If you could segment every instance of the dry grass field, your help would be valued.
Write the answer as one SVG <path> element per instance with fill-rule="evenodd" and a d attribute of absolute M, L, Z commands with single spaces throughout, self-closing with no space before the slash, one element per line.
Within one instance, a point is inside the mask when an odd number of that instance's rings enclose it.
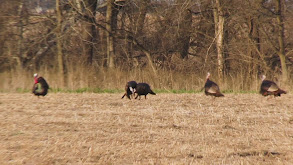
<path fill-rule="evenodd" d="M 226 97 L 214 99 L 200 94 L 158 94 L 157 96 L 149 95 L 147 100 L 135 100 L 121 99 L 122 94 L 99 94 L 85 93 L 79 94 L 57 93 L 50 93 L 46 96 L 38 98 L 28 93 L 23 94 L 15 93 L 0 93 L 0 164 L 89 164 L 293 164 L 293 95 L 288 94 L 278 98 L 265 98 L 257 94 L 226 94 Z"/>

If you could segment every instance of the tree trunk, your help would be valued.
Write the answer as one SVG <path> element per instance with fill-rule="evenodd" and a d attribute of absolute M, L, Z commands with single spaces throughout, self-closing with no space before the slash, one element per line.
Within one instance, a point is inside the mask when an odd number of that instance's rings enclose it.
<path fill-rule="evenodd" d="M 259 57 L 258 55 L 261 50 L 260 49 L 260 40 L 259 29 L 258 20 L 255 19 L 257 18 L 250 18 L 249 23 L 249 38 L 252 43 L 252 47 L 249 48 L 250 60 L 251 58 L 250 63 L 248 69 L 249 69 L 248 72 L 249 76 L 254 77 L 252 78 L 257 79 L 258 73 L 260 69 L 259 67 L 258 60 L 259 62 Z"/>
<path fill-rule="evenodd" d="M 113 16 L 114 0 L 107 0 L 107 6 L 106 21 L 107 39 L 107 65 L 109 68 L 113 68 L 115 67 L 114 60 L 114 38 L 112 34 L 113 34 L 113 19 L 112 21 Z"/>
<path fill-rule="evenodd" d="M 134 17 L 129 17 L 130 21 L 130 31 L 134 31 L 134 37 L 138 40 L 143 44 L 145 40 L 145 36 L 143 31 L 145 23 L 145 19 L 147 14 L 148 8 L 151 1 L 152 0 L 140 0 L 138 1 L 139 7 L 138 15 Z M 129 61 L 132 67 L 134 64 L 132 63 L 136 62 L 133 58 L 132 54 L 134 46 L 133 41 L 130 40 L 131 36 L 128 35 L 126 39 L 127 43 L 127 48 L 129 59 Z M 148 53 L 147 58 L 149 54 L 150 53 Z M 135 22 L 137 23 L 134 23 Z"/>
<path fill-rule="evenodd" d="M 133 58 L 132 54 L 133 50 L 133 46 L 132 42 L 128 40 L 129 36 L 126 32 L 125 32 L 127 28 L 128 31 L 132 31 L 133 27 L 132 25 L 133 21 L 134 20 L 130 17 L 127 18 L 129 18 L 128 23 L 130 26 L 127 27 L 126 25 L 127 15 L 124 11 L 121 18 L 121 25 L 122 33 L 125 38 L 124 41 L 125 47 L 126 45 L 125 51 L 126 49 L 125 54 L 127 58 L 127 62 L 128 66 L 133 66 Z"/>
<path fill-rule="evenodd" d="M 279 48 L 278 53 L 280 60 L 282 72 L 282 80 L 284 83 L 287 82 L 288 77 L 288 73 L 286 63 L 285 51 L 284 44 L 284 30 L 283 13 L 282 7 L 283 5 L 282 0 L 275 0 L 276 6 L 276 10 L 277 18 L 276 16 L 278 27 L 278 38 Z"/>
<path fill-rule="evenodd" d="M 18 49 L 17 57 L 16 58 L 17 66 L 17 70 L 20 71 L 23 69 L 22 56 L 23 58 L 23 31 L 24 33 L 23 26 L 23 10 L 24 4 L 23 0 L 22 0 L 19 2 L 18 11 L 19 20 L 18 25 L 18 31 L 19 29 L 18 33 L 19 37 L 17 45 Z"/>
<path fill-rule="evenodd" d="M 145 53 L 146 56 L 148 61 L 148 65 L 150 66 L 154 73 L 155 77 L 157 77 L 157 71 L 153 63 L 153 61 L 151 55 L 151 54 L 147 49 L 137 42 L 137 40 L 132 37 L 129 37 L 128 40 L 133 42 L 133 44 L 137 46 L 139 50 L 140 50 L 144 53 Z"/>
<path fill-rule="evenodd" d="M 62 14 L 60 8 L 60 0 L 56 0 L 56 7 L 57 21 L 56 32 L 56 36 L 57 54 L 58 66 L 59 82 L 61 83 L 60 86 L 63 87 L 64 87 L 65 83 L 64 82 L 65 78 L 64 68 L 64 64 L 62 48 L 62 43 L 61 39 L 62 31 Z"/>
<path fill-rule="evenodd" d="M 141 0 L 140 3 L 141 1 L 141 5 L 139 9 L 139 15 L 137 20 L 136 29 L 136 33 L 135 31 L 136 37 L 137 37 L 141 35 L 142 34 L 144 25 L 145 19 L 147 12 L 148 6 L 151 1 L 152 0 Z"/>
<path fill-rule="evenodd" d="M 183 59 L 188 58 L 188 53 L 190 45 L 190 35 L 191 35 L 190 31 L 192 24 L 192 14 L 190 10 L 188 9 L 184 11 L 184 21 L 182 25 L 182 30 L 186 32 L 180 34 L 183 36 L 181 43 L 182 43 L 181 48 L 180 55 L 181 53 L 181 58 Z M 183 30 L 184 29 L 186 30 Z"/>
<path fill-rule="evenodd" d="M 85 23 L 83 23 L 83 36 L 84 42 L 83 46 L 84 50 L 84 54 L 86 57 L 86 64 L 91 66 L 94 54 L 94 48 L 95 40 L 97 35 L 96 28 L 94 23 L 95 21 L 96 9 L 97 5 L 97 1 L 95 0 L 84 0 L 81 6 L 81 4 L 78 5 L 83 7 L 80 8 L 82 8 L 85 15 L 87 19 Z"/>
<path fill-rule="evenodd" d="M 178 45 L 178 50 L 180 54 L 182 59 L 188 58 L 188 53 L 190 45 L 190 38 L 192 26 L 192 13 L 189 8 L 190 5 L 191 7 L 191 0 L 177 0 L 178 9 L 177 9 L 182 15 L 180 19 L 178 33 L 177 41 Z M 183 7 L 185 8 L 182 8 Z"/>
<path fill-rule="evenodd" d="M 217 65 L 218 76 L 221 83 L 223 80 L 223 73 L 224 67 L 223 61 L 224 54 L 223 56 L 224 48 L 223 44 L 224 34 L 224 24 L 225 20 L 223 14 L 222 8 L 220 2 L 220 0 L 215 0 L 214 5 L 213 13 L 214 13 L 215 32 L 216 43 L 217 53 L 217 61 L 218 67 Z"/>

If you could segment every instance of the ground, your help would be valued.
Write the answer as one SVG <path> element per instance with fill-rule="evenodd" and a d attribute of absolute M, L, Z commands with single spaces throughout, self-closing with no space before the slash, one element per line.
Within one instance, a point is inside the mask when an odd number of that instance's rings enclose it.
<path fill-rule="evenodd" d="M 44 97 L 37 97 L 27 93 L 23 94 L 15 93 L 0 93 L 0 164 L 40 164 L 44 165 L 59 164 L 102 164 L 291 164 L 293 160 L 293 95 L 289 94 L 276 98 L 265 98 L 258 94 L 228 94 L 224 97 L 215 99 L 202 94 L 168 94 L 148 95 L 147 99 L 135 100 L 121 99 L 122 94 L 99 94 L 85 93 L 79 94 L 57 93 L 50 93 Z"/>

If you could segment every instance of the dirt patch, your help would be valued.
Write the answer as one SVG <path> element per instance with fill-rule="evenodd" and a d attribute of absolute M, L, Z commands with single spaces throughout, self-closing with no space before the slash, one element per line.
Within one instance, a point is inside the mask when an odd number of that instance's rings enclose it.
<path fill-rule="evenodd" d="M 49 93 L 48 96 L 38 98 L 30 94 L 0 93 L 0 164 L 173 164 L 289 164 L 293 162 L 293 128 L 292 124 L 293 114 L 293 95 L 288 94 L 278 98 L 265 98 L 257 94 L 227 94 L 222 98 L 213 99 L 202 94 L 166 94 L 150 95 L 147 99 L 135 100 L 121 99 L 122 94 L 93 94 L 87 93 L 79 94 Z"/>

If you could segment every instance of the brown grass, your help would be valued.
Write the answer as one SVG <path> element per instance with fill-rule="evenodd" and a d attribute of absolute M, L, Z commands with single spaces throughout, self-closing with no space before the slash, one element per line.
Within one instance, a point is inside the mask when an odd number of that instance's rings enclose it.
<path fill-rule="evenodd" d="M 158 70 L 158 77 L 154 76 L 153 72 L 147 68 L 142 69 L 124 70 L 120 68 L 109 70 L 102 68 L 91 68 L 79 67 L 69 70 L 66 78 L 67 84 L 64 86 L 61 85 L 60 79 L 56 73 L 56 71 L 51 71 L 47 69 L 43 69 L 42 71 L 14 71 L 0 73 L 0 84 L 0 91 L 5 92 L 14 92 L 19 90 L 17 89 L 26 90 L 31 90 L 34 82 L 33 75 L 36 72 L 41 76 L 43 76 L 47 81 L 52 90 L 58 88 L 65 89 L 74 90 L 82 88 L 118 89 L 124 89 L 126 82 L 133 80 L 140 82 L 146 82 L 150 84 L 153 89 L 174 90 L 193 90 L 198 91 L 203 87 L 205 82 L 207 71 L 203 72 L 195 71 L 182 72 L 162 69 Z M 219 82 L 216 73 L 212 73 L 211 79 L 220 85 L 221 90 L 227 90 L 236 92 L 243 91 L 258 91 L 261 81 L 258 77 L 254 78 L 248 78 L 242 75 L 226 76 L 224 83 Z M 293 88 L 291 79 L 288 83 L 290 85 L 285 85 L 281 83 L 280 79 L 272 79 L 268 74 L 268 79 L 274 80 L 281 88 L 287 91 L 291 91 Z"/>
<path fill-rule="evenodd" d="M 200 94 L 160 94 L 156 96 L 150 95 L 147 100 L 134 100 L 120 99 L 123 94 L 77 94 L 51 93 L 47 96 L 38 98 L 30 94 L 0 93 L 0 164 L 131 164 L 289 164 L 293 162 L 293 95 L 289 94 L 285 95 L 280 98 L 265 98 L 256 94 L 226 94 L 226 97 L 214 99 Z"/>

